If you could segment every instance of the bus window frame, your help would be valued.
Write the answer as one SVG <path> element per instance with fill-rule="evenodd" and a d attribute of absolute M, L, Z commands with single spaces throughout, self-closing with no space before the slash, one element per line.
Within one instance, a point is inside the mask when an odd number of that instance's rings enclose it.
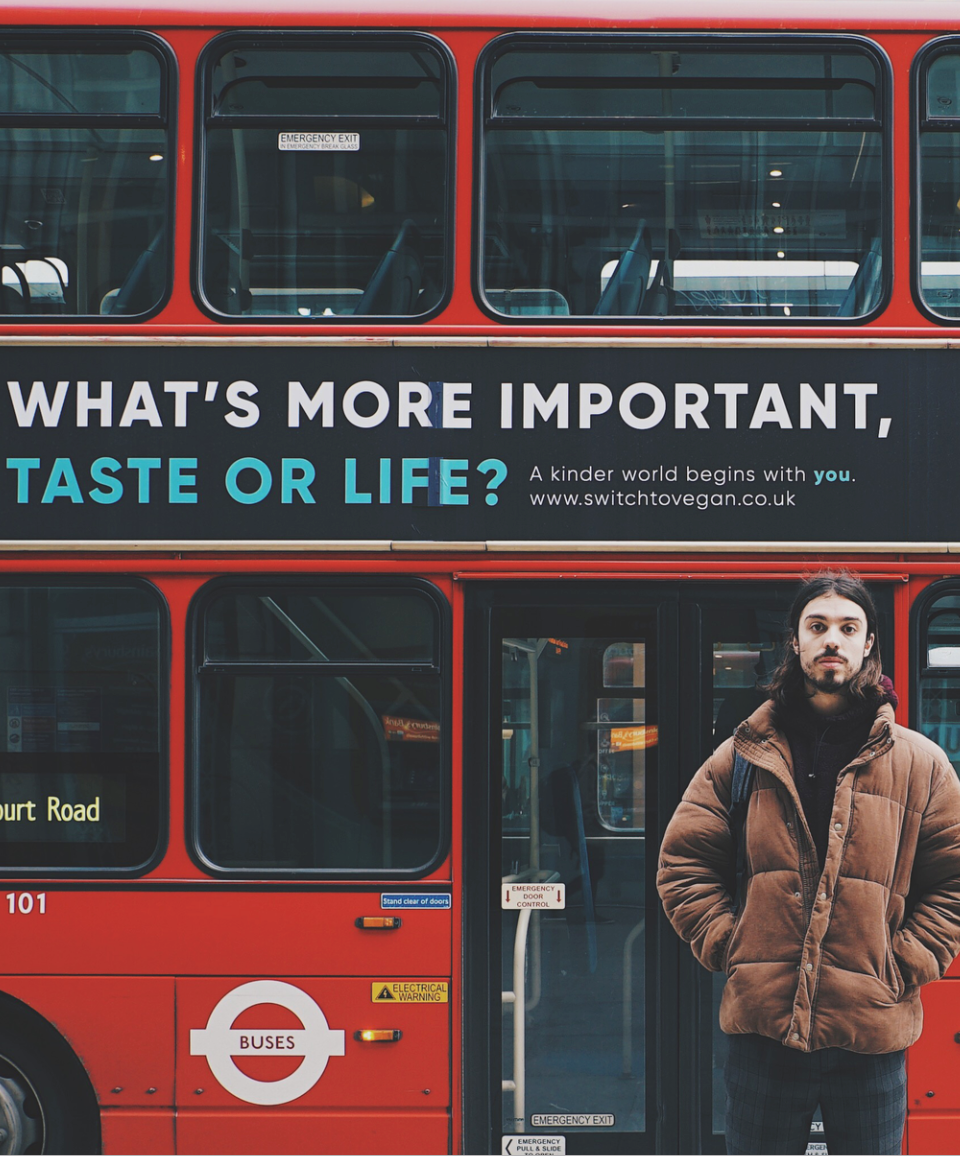
<path fill-rule="evenodd" d="M 928 664 L 930 611 L 939 599 L 950 594 L 960 597 L 960 573 L 934 582 L 927 586 L 914 598 L 910 611 L 910 727 L 920 731 L 919 721 L 920 703 L 924 679 L 932 677 L 955 678 L 960 684 L 960 666 L 938 666 Z"/>
<path fill-rule="evenodd" d="M 205 44 L 197 59 L 195 90 L 193 190 L 190 285 L 195 304 L 205 316 L 222 325 L 302 326 L 307 325 L 419 325 L 435 319 L 447 307 L 453 295 L 456 218 L 457 101 L 459 77 L 454 54 L 445 42 L 432 33 L 406 28 L 354 31 L 308 28 L 260 29 L 242 26 L 219 34 Z M 339 43 L 354 45 L 367 41 L 400 47 L 421 42 L 432 48 L 442 65 L 442 91 L 441 114 L 435 125 L 445 132 L 445 187 L 443 197 L 443 288 L 438 302 L 428 310 L 414 315 L 353 315 L 319 316 L 223 314 L 207 301 L 203 285 L 203 224 L 207 207 L 206 152 L 207 123 L 217 118 L 208 113 L 213 65 L 223 46 L 231 41 L 284 45 Z M 282 118 L 288 125 L 295 118 L 252 114 L 244 118 L 249 126 L 261 121 L 260 127 L 271 128 Z M 304 127 L 320 118 L 301 117 Z"/>
<path fill-rule="evenodd" d="M 138 575 L 113 573 L 91 574 L 86 572 L 26 573 L 9 572 L 0 576 L 0 588 L 33 586 L 39 588 L 141 588 L 153 595 L 156 601 L 158 615 L 157 698 L 158 755 L 157 798 L 157 831 L 155 847 L 149 856 L 140 863 L 125 867 L 101 867 L 81 866 L 59 867 L 0 867 L 0 879 L 36 878 L 62 879 L 66 878 L 127 879 L 143 877 L 159 866 L 166 855 L 169 847 L 170 825 L 170 753 L 172 632 L 170 608 L 163 590 L 154 582 Z"/>
<path fill-rule="evenodd" d="M 135 314 L 3 314 L 0 323 L 27 327 L 57 325 L 141 324 L 154 318 L 166 308 L 173 294 L 175 238 L 177 232 L 176 211 L 178 136 L 179 61 L 174 48 L 157 33 L 137 28 L 92 30 L 88 27 L 58 27 L 54 30 L 37 26 L 29 28 L 7 28 L 0 39 L 0 44 L 43 49 L 57 41 L 69 46 L 88 45 L 94 50 L 99 44 L 107 48 L 139 42 L 154 52 L 160 63 L 159 114 L 147 116 L 132 114 L 75 114 L 47 118 L 38 114 L 10 115 L 0 113 L 0 125 L 21 126 L 32 123 L 42 127 L 98 127 L 141 128 L 158 127 L 166 133 L 169 166 L 166 194 L 166 224 L 169 238 L 164 261 L 164 290 L 156 304 L 146 311 Z"/>
<path fill-rule="evenodd" d="M 911 63 L 910 74 L 911 243 L 910 290 L 914 304 L 924 318 L 941 327 L 960 327 L 960 315 L 953 318 L 937 313 L 924 299 L 921 282 L 922 242 L 922 185 L 921 138 L 924 132 L 952 132 L 960 136 L 960 114 L 954 117 L 928 118 L 926 111 L 927 78 L 930 66 L 939 56 L 952 54 L 960 56 L 960 34 L 953 33 L 930 40 L 917 51 Z"/>
<path fill-rule="evenodd" d="M 893 293 L 894 234 L 893 221 L 894 158 L 893 153 L 893 67 L 884 45 L 868 36 L 856 33 L 822 33 L 790 35 L 775 33 L 667 33 L 656 31 L 603 32 L 508 32 L 488 42 L 478 56 L 474 81 L 474 188 L 472 204 L 471 286 L 475 302 L 483 315 L 501 325 L 549 327 L 645 326 L 714 328 L 830 326 L 840 328 L 861 327 L 878 319 L 891 304 Z M 877 304 L 869 313 L 854 317 L 753 317 L 614 315 L 510 315 L 495 311 L 485 298 L 483 284 L 485 168 L 485 148 L 490 94 L 488 80 L 493 59 L 506 46 L 516 43 L 541 44 L 545 49 L 565 43 L 573 47 L 595 44 L 626 45 L 631 41 L 642 44 L 762 52 L 764 48 L 778 48 L 785 52 L 822 50 L 826 46 L 855 46 L 873 58 L 877 67 L 881 181 L 880 185 L 881 293 Z M 801 123 L 784 119 L 780 128 L 802 132 Z M 587 119 L 569 118 L 569 129 L 587 127 Z M 717 117 L 716 131 L 723 131 L 723 122 Z M 731 117 L 728 128 L 734 129 L 736 123 Z"/>
<path fill-rule="evenodd" d="M 425 578 L 403 575 L 370 575 L 349 572 L 304 574 L 265 571 L 252 573 L 218 575 L 203 584 L 192 596 L 187 615 L 187 643 L 189 651 L 185 692 L 185 844 L 192 863 L 204 874 L 219 879 L 349 883 L 359 880 L 428 880 L 447 860 L 452 846 L 452 618 L 452 607 L 440 588 Z M 389 591 L 420 590 L 433 604 L 437 614 L 433 662 L 393 662 L 380 660 L 315 662 L 315 675 L 331 677 L 344 670 L 356 675 L 394 672 L 434 674 L 438 679 L 440 708 L 439 781 L 437 847 L 425 864 L 405 869 L 382 869 L 337 867 L 291 868 L 249 867 L 222 867 L 207 857 L 200 840 L 200 676 L 204 661 L 204 627 L 206 607 L 221 590 L 261 587 L 268 583 L 279 589 L 321 589 L 325 587 Z M 261 665 L 283 670 L 285 663 L 264 661 Z M 232 664 L 218 661 L 208 665 L 222 667 Z M 242 666 L 242 661 L 234 660 L 233 665 Z"/>

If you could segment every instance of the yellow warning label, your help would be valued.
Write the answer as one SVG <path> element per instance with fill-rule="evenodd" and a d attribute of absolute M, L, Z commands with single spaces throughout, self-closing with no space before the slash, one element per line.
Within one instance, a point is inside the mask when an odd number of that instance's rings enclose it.
<path fill-rule="evenodd" d="M 372 1001 L 382 1003 L 390 1002 L 423 1003 L 447 1003 L 449 984 L 444 981 L 377 981 L 372 984 Z"/>

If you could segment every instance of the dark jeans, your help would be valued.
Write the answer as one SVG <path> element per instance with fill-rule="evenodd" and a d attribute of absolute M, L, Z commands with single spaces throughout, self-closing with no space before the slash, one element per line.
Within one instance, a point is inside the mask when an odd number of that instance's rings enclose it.
<path fill-rule="evenodd" d="M 724 1073 L 726 1096 L 726 1152 L 743 1156 L 769 1156 L 805 1153 L 812 1117 L 819 1103 L 823 1117 L 825 1139 L 830 1156 L 861 1156 L 900 1153 L 906 1110 L 905 1051 L 870 1056 L 834 1048 L 805 1053 L 782 1046 L 779 1042 L 756 1035 L 731 1035 Z"/>

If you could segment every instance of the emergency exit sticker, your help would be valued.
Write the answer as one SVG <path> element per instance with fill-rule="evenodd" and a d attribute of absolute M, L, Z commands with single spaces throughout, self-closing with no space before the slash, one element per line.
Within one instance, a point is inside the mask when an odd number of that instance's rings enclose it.
<path fill-rule="evenodd" d="M 561 1135 L 514 1135 L 502 1135 L 501 1156 L 566 1156 L 565 1137 Z"/>
<path fill-rule="evenodd" d="M 563 1113 L 561 1114 L 532 1114 L 531 1119 L 532 1126 L 537 1127 L 567 1128 L 572 1127 L 615 1127 L 615 1116 L 611 1113 Z"/>
<path fill-rule="evenodd" d="M 279 132 L 278 145 L 280 151 L 360 151 L 360 134 L 356 132 L 307 132 Z"/>
<path fill-rule="evenodd" d="M 385 1004 L 390 1003 L 448 1003 L 449 982 L 441 981 L 375 981 L 372 985 L 372 1002 Z"/>

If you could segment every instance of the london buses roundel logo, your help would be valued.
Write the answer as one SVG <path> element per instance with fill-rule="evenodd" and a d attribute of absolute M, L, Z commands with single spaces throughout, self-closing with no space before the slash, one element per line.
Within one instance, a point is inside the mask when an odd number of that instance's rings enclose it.
<path fill-rule="evenodd" d="M 291 1102 L 311 1090 L 321 1077 L 330 1058 L 345 1056 L 345 1031 L 330 1029 L 323 1011 L 307 993 L 288 983 L 272 980 L 262 980 L 243 984 L 224 995 L 212 1010 L 205 1028 L 190 1030 L 190 1055 L 205 1056 L 213 1075 L 226 1090 L 239 1099 L 256 1105 L 275 1105 Z M 235 1030 L 233 1025 L 241 1013 L 262 1003 L 285 1007 L 300 1020 L 303 1030 Z M 235 1063 L 235 1056 L 301 1056 L 302 1060 L 294 1072 L 278 1080 L 259 1080 L 246 1075 Z"/>

